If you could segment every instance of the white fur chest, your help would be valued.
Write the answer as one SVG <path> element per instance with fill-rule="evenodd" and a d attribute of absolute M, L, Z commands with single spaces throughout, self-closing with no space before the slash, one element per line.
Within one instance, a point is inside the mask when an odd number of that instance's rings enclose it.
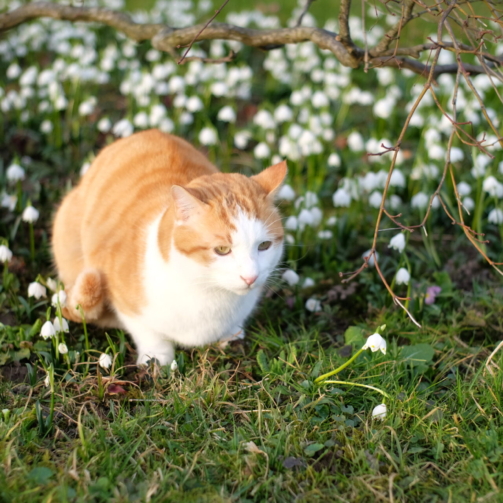
<path fill-rule="evenodd" d="M 145 290 L 147 302 L 140 315 L 133 318 L 119 314 L 127 329 L 137 332 L 140 326 L 146 332 L 152 332 L 163 339 L 171 341 L 183 346 L 199 346 L 229 337 L 239 331 L 246 318 L 250 314 L 260 295 L 261 287 L 254 288 L 243 296 L 218 287 L 207 274 L 207 268 L 182 254 L 173 247 L 170 251 L 168 263 L 163 259 L 158 246 L 158 237 L 159 217 L 148 228 L 146 238 L 147 242 L 143 273 L 143 286 Z"/>

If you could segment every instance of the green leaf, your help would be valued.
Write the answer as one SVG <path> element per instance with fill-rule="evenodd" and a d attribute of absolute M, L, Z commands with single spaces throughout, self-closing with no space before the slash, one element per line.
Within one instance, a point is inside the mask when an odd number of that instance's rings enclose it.
<path fill-rule="evenodd" d="M 28 475 L 28 479 L 32 480 L 35 484 L 46 484 L 50 478 L 54 475 L 54 472 L 50 469 L 46 467 L 35 467 L 30 471 Z"/>
<path fill-rule="evenodd" d="M 429 344 L 423 343 L 414 345 L 402 347 L 400 355 L 402 359 L 414 366 L 418 366 L 431 363 L 433 359 L 435 352 L 433 348 Z"/>
<path fill-rule="evenodd" d="M 270 371 L 270 369 L 268 361 L 266 356 L 263 350 L 261 348 L 257 353 L 256 359 L 259 366 L 262 371 L 262 372 L 266 373 Z"/>
<path fill-rule="evenodd" d="M 325 447 L 323 444 L 318 443 L 314 443 L 309 445 L 304 449 L 304 452 L 306 455 L 311 457 L 312 456 L 317 452 Z"/>
<path fill-rule="evenodd" d="M 359 348 L 363 345 L 365 341 L 365 337 L 363 336 L 362 329 L 356 326 L 350 326 L 344 333 L 345 344 L 354 346 Z"/>

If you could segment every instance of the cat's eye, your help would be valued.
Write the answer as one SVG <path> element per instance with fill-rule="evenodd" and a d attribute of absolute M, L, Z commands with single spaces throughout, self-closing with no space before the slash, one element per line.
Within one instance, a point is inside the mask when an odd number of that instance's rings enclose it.
<path fill-rule="evenodd" d="M 231 251 L 231 247 L 227 246 L 219 246 L 214 249 L 215 253 L 221 256 L 223 256 L 228 255 Z"/>
<path fill-rule="evenodd" d="M 269 249 L 272 243 L 271 241 L 265 241 L 261 243 L 260 243 L 257 250 L 262 251 Z"/>

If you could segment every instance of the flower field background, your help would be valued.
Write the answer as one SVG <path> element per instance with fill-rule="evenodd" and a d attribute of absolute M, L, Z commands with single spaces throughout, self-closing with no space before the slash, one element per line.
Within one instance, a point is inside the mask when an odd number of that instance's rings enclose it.
<path fill-rule="evenodd" d="M 310 42 L 264 51 L 218 40 L 194 45 L 188 56 L 221 58 L 236 50 L 236 60 L 219 65 L 192 61 L 182 65 L 147 42 L 136 44 L 107 26 L 40 19 L 6 32 L 0 40 L 0 259 L 3 269 L 0 298 L 0 501 L 448 501 L 499 502 L 503 485 L 502 352 L 496 350 L 503 334 L 501 276 L 485 261 L 503 262 L 503 153 L 472 91 L 452 74 L 439 75 L 433 94 L 425 94 L 407 129 L 387 191 L 387 208 L 394 213 L 380 224 L 375 252 L 368 255 L 392 157 L 391 151 L 426 79 L 404 69 L 351 70 Z M 50 245 L 51 221 L 59 200 L 87 169 L 98 151 L 114 139 L 153 127 L 187 138 L 223 170 L 251 175 L 286 157 L 290 174 L 278 197 L 287 234 L 284 260 L 249 324 L 245 341 L 179 352 L 171 369 L 136 369 L 133 349 L 126 333 L 65 322 L 59 310 L 65 296 L 52 268 Z M 209 19 L 215 6 L 208 0 L 151 1 L 148 12 L 116 0 L 106 2 L 107 8 L 131 9 L 135 21 L 185 26 Z M 236 10 L 231 1 L 217 19 L 242 26 L 272 28 L 295 23 L 304 5 L 285 1 Z M 350 17 L 353 39 L 373 45 L 393 21 L 384 11 L 369 8 L 364 17 Z M 446 162 L 451 124 L 437 104 L 450 111 L 455 88 L 457 120 L 471 123 L 471 134 L 484 148 L 454 140 L 448 153 L 453 170 L 434 199 Z M 481 74 L 472 78 L 488 117 L 500 129 L 502 86 Z M 302 22 L 338 32 L 337 17 L 327 18 L 318 0 Z M 462 203 L 465 223 L 473 230 L 481 255 L 447 214 L 457 215 L 456 191 Z M 359 354 L 337 377 L 350 385 L 314 381 Z M 367 256 L 368 266 L 350 282 L 341 282 L 341 275 L 358 270 Z M 372 347 L 367 337 L 380 331 L 388 345 Z M 411 317 L 393 302 L 386 285 L 401 298 Z M 452 52 L 441 51 L 440 63 L 453 63 Z M 432 207 L 423 229 L 403 229 L 420 223 Z M 0 1 L 1 11 L 14 9 L 14 2 Z"/>

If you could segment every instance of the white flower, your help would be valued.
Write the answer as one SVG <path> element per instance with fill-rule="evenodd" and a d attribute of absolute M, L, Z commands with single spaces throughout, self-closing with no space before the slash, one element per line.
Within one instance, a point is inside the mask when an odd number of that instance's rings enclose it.
<path fill-rule="evenodd" d="M 58 349 L 59 353 L 63 354 L 67 354 L 68 352 L 68 348 L 65 343 L 61 343 L 58 345 Z"/>
<path fill-rule="evenodd" d="M 322 91 L 317 91 L 313 94 L 312 99 L 312 103 L 313 107 L 318 108 L 320 108 L 325 107 L 329 105 L 329 100 L 326 94 Z"/>
<path fill-rule="evenodd" d="M 341 161 L 340 156 L 336 153 L 332 153 L 329 157 L 327 162 L 328 164 L 328 166 L 335 167 L 340 167 L 341 163 Z"/>
<path fill-rule="evenodd" d="M 333 198 L 333 203 L 335 207 L 349 207 L 351 202 L 351 196 L 344 188 L 340 188 L 336 190 L 336 191 L 333 195 L 332 200 Z"/>
<path fill-rule="evenodd" d="M 0 245 L 0 262 L 5 263 L 5 262 L 9 262 L 12 258 L 13 255 L 10 249 L 5 245 Z"/>
<path fill-rule="evenodd" d="M 457 190 L 460 197 L 465 196 L 470 194 L 472 189 L 471 190 L 471 186 L 468 183 L 464 182 L 460 182 L 457 186 Z"/>
<path fill-rule="evenodd" d="M 325 240 L 332 239 L 333 235 L 332 231 L 328 230 L 321 230 L 323 231 L 319 231 L 317 235 L 319 239 L 321 239 Z"/>
<path fill-rule="evenodd" d="M 401 171 L 399 169 L 395 168 L 391 176 L 390 182 L 390 186 L 400 187 L 402 188 L 406 186 L 406 182 L 405 177 Z"/>
<path fill-rule="evenodd" d="M 46 374 L 46 376 L 44 380 L 44 385 L 47 387 L 51 386 L 50 385 L 50 378 L 49 374 Z"/>
<path fill-rule="evenodd" d="M 395 105 L 395 99 L 389 96 L 375 102 L 373 107 L 373 111 L 375 116 L 380 118 L 387 119 L 392 115 L 390 114 L 394 111 Z"/>
<path fill-rule="evenodd" d="M 59 317 L 55 317 L 53 324 L 56 331 L 57 332 L 65 332 L 65 333 L 69 332 L 69 326 L 67 320 L 64 318 L 62 318 L 62 324 L 60 324 L 60 322 Z"/>
<path fill-rule="evenodd" d="M 135 115 L 133 119 L 133 123 L 137 128 L 144 129 L 148 127 L 149 125 L 149 118 L 146 112 L 144 111 L 140 111 Z"/>
<path fill-rule="evenodd" d="M 107 117 L 103 117 L 97 124 L 97 128 L 100 132 L 105 133 L 109 132 L 112 126 L 111 120 Z"/>
<path fill-rule="evenodd" d="M 25 171 L 22 167 L 17 164 L 12 164 L 7 168 L 6 172 L 6 176 L 8 181 L 12 182 L 16 182 L 20 180 L 24 180 L 25 178 Z"/>
<path fill-rule="evenodd" d="M 295 197 L 296 196 L 295 192 L 291 186 L 287 184 L 284 184 L 280 189 L 278 192 L 276 197 L 281 200 L 283 200 L 292 201 Z"/>
<path fill-rule="evenodd" d="M 54 307 L 58 307 L 58 305 L 61 307 L 65 307 L 66 305 L 67 296 L 65 291 L 64 290 L 60 290 L 59 292 L 54 294 L 51 299 L 51 302 Z"/>
<path fill-rule="evenodd" d="M 271 113 L 266 110 L 261 110 L 254 116 L 253 120 L 254 124 L 258 125 L 264 129 L 273 129 L 276 127 L 276 123 Z"/>
<path fill-rule="evenodd" d="M 397 195 L 394 195 L 394 194 L 390 196 L 389 201 L 390 208 L 394 210 L 399 208 L 401 206 L 402 202 L 401 198 Z"/>
<path fill-rule="evenodd" d="M 381 204 L 382 200 L 382 193 L 378 191 L 375 191 L 370 195 L 369 200 L 369 205 L 375 208 L 379 208 Z"/>
<path fill-rule="evenodd" d="M 493 176 L 488 176 L 483 182 L 483 189 L 492 196 L 499 198 L 503 197 L 503 185 Z"/>
<path fill-rule="evenodd" d="M 217 136 L 215 129 L 209 127 L 205 127 L 200 131 L 199 136 L 199 140 L 201 144 L 209 146 L 210 145 L 214 145 L 216 144 L 218 139 Z"/>
<path fill-rule="evenodd" d="M 299 281 L 299 275 L 294 271 L 290 269 L 288 269 L 282 274 L 282 279 L 286 282 L 291 286 L 292 286 L 296 285 Z"/>
<path fill-rule="evenodd" d="M 412 208 L 415 208 L 422 209 L 426 208 L 429 202 L 429 197 L 425 194 L 426 193 L 420 192 L 413 196 L 411 200 L 411 204 Z"/>
<path fill-rule="evenodd" d="M 224 106 L 219 112 L 216 119 L 220 120 L 224 122 L 234 123 L 236 120 L 236 114 L 232 107 L 230 106 Z"/>
<path fill-rule="evenodd" d="M 22 70 L 20 66 L 15 62 L 14 61 L 7 69 L 6 74 L 9 79 L 16 79 L 20 75 Z"/>
<path fill-rule="evenodd" d="M 337 217 L 335 216 L 330 216 L 326 221 L 326 225 L 331 226 L 332 226 L 336 225 L 337 221 Z"/>
<path fill-rule="evenodd" d="M 185 107 L 186 105 L 187 110 L 193 113 L 201 110 L 205 107 L 201 99 L 197 96 L 191 96 L 187 101 Z"/>
<path fill-rule="evenodd" d="M 56 335 L 56 331 L 51 321 L 47 320 L 42 326 L 40 334 L 44 339 L 51 338 Z"/>
<path fill-rule="evenodd" d="M 503 222 L 503 212 L 500 208 L 496 208 L 492 210 L 491 211 L 488 216 L 488 221 L 491 223 L 498 224 L 502 224 Z"/>
<path fill-rule="evenodd" d="M 404 284 L 408 284 L 410 280 L 410 274 L 407 269 L 406 269 L 402 267 L 397 272 L 395 277 L 397 285 Z"/>
<path fill-rule="evenodd" d="M 55 292 L 56 291 L 58 287 L 57 283 L 54 279 L 50 278 L 49 277 L 46 281 L 46 283 L 48 287 L 50 290 Z"/>
<path fill-rule="evenodd" d="M 468 212 L 472 211 L 475 207 L 475 203 L 473 199 L 470 197 L 465 197 L 464 199 L 463 197 L 462 203 L 465 208 L 467 211 Z"/>
<path fill-rule="evenodd" d="M 286 221 L 285 222 L 285 229 L 295 231 L 299 226 L 298 220 L 297 217 L 293 216 L 288 217 Z"/>
<path fill-rule="evenodd" d="M 174 372 L 178 369 L 178 365 L 176 360 L 173 360 L 171 363 L 171 371 Z"/>
<path fill-rule="evenodd" d="M 124 137 L 130 136 L 133 133 L 134 129 L 133 125 L 131 123 L 128 119 L 122 119 L 115 123 L 112 129 L 112 133 L 117 136 Z"/>
<path fill-rule="evenodd" d="M 386 417 L 387 413 L 387 408 L 385 404 L 380 404 L 373 409 L 372 414 L 372 418 L 383 420 Z"/>
<path fill-rule="evenodd" d="M 375 266 L 375 259 L 379 260 L 379 256 L 377 252 L 374 252 L 370 257 L 367 262 L 368 262 L 368 265 L 372 267 Z M 362 254 L 362 259 L 364 259 L 364 260 L 371 254 L 371 250 L 368 250 Z"/>
<path fill-rule="evenodd" d="M 225 82 L 215 82 L 211 85 L 210 89 L 212 94 L 217 97 L 221 97 L 227 94 L 228 92 L 228 87 Z"/>
<path fill-rule="evenodd" d="M 386 354 L 386 350 L 387 346 L 385 339 L 378 333 L 374 333 L 373 335 L 369 336 L 366 342 L 362 348 L 363 350 L 370 349 L 373 353 L 379 350 L 384 354 Z"/>
<path fill-rule="evenodd" d="M 315 206 L 310 209 L 310 211 L 312 219 L 312 226 L 315 227 L 317 226 L 321 223 L 323 216 L 322 210 L 320 208 Z"/>
<path fill-rule="evenodd" d="M 46 297 L 46 288 L 41 284 L 37 282 L 33 282 L 29 284 L 28 289 L 28 297 L 35 297 L 35 299 L 39 299 L 43 297 Z"/>
<path fill-rule="evenodd" d="M 302 285 L 302 288 L 307 289 L 305 288 L 310 288 L 314 286 L 315 286 L 315 282 L 312 278 L 306 277 Z"/>
<path fill-rule="evenodd" d="M 99 358 L 98 364 L 104 369 L 108 369 L 111 365 L 112 363 L 112 359 L 109 354 L 103 353 L 102 353 Z"/>
<path fill-rule="evenodd" d="M 453 147 L 451 148 L 450 157 L 450 162 L 452 163 L 460 161 L 464 159 L 464 154 L 461 148 L 457 147 Z"/>
<path fill-rule="evenodd" d="M 87 100 L 83 101 L 79 106 L 78 111 L 79 115 L 83 116 L 87 116 L 93 113 L 95 106 L 97 101 L 95 97 L 92 97 Z"/>
<path fill-rule="evenodd" d="M 245 149 L 251 137 L 251 136 L 250 132 L 246 131 L 239 131 L 241 132 L 236 133 L 234 137 L 234 143 L 236 147 L 242 150 Z"/>
<path fill-rule="evenodd" d="M 348 146 L 352 152 L 360 152 L 364 150 L 364 143 L 363 138 L 361 134 L 355 131 L 348 136 L 347 141 Z"/>
<path fill-rule="evenodd" d="M 1 197 L 1 206 L 7 208 L 12 212 L 15 208 L 17 204 L 17 196 L 13 195 L 10 195 L 6 193 L 3 193 Z"/>
<path fill-rule="evenodd" d="M 321 303 L 318 299 L 311 298 L 306 301 L 305 306 L 306 309 L 311 312 L 317 312 L 321 311 Z"/>
<path fill-rule="evenodd" d="M 270 153 L 270 149 L 266 143 L 262 142 L 259 142 L 254 149 L 254 154 L 257 159 L 264 159 L 270 157 L 271 151 Z"/>
<path fill-rule="evenodd" d="M 49 134 L 51 133 L 53 129 L 53 125 L 51 121 L 49 120 L 45 120 L 41 123 L 40 127 L 40 131 L 45 134 Z"/>
<path fill-rule="evenodd" d="M 274 119 L 275 119 L 277 123 L 290 122 L 293 118 L 293 113 L 291 109 L 288 105 L 284 104 L 282 104 L 275 110 L 274 115 Z"/>
<path fill-rule="evenodd" d="M 22 214 L 22 220 L 29 223 L 34 223 L 39 217 L 39 211 L 34 208 L 34 207 L 30 205 L 25 208 Z"/>
<path fill-rule="evenodd" d="M 403 233 L 400 233 L 392 237 L 388 246 L 394 249 L 395 249 L 401 253 L 404 250 L 405 246 L 405 237 Z"/>

